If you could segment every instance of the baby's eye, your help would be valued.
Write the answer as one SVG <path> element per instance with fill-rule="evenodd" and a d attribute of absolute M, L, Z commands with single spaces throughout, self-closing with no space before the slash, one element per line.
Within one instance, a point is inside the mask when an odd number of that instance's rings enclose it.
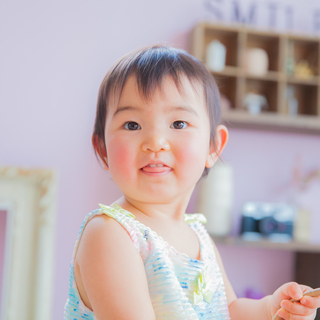
<path fill-rule="evenodd" d="M 134 122 L 130 121 L 132 122 L 127 122 L 124 124 L 124 128 L 128 130 L 132 130 L 130 131 L 141 129 L 141 127 L 138 123 Z"/>
<path fill-rule="evenodd" d="M 176 121 L 172 123 L 173 128 L 178 129 L 183 129 L 187 127 L 188 123 L 184 121 L 179 121 L 181 120 L 177 121 Z"/>

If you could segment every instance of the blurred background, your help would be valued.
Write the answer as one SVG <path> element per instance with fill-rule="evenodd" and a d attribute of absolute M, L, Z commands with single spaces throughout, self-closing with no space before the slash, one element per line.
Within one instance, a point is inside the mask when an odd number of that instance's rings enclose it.
<path fill-rule="evenodd" d="M 229 200 L 227 212 L 229 219 L 223 235 L 213 229 L 211 233 L 216 241 L 228 275 L 238 296 L 258 297 L 273 293 L 275 289 L 285 282 L 297 279 L 299 254 L 319 268 L 320 242 L 320 183 L 318 171 L 320 167 L 320 7 L 319 1 L 277 0 L 170 0 L 68 1 L 19 1 L 0 1 L 1 60 L 0 66 L 0 166 L 55 170 L 57 177 L 52 284 L 51 319 L 61 319 L 68 294 L 69 267 L 76 238 L 85 215 L 101 203 L 110 204 L 122 195 L 109 175 L 99 164 L 94 154 L 91 141 L 98 90 L 104 75 L 117 59 L 130 51 L 145 45 L 164 43 L 189 51 L 205 63 L 216 77 L 223 96 L 223 118 L 231 136 L 222 156 L 222 164 L 227 166 Z M 253 229 L 254 238 L 240 237 L 246 203 L 283 203 L 294 205 L 304 223 L 304 228 L 295 239 L 296 224 L 288 233 L 290 241 L 270 241 L 268 233 Z M 192 197 L 188 209 L 190 213 L 198 211 L 201 188 L 199 183 Z M 3 263 L 5 218 L 0 220 L 0 267 Z"/>

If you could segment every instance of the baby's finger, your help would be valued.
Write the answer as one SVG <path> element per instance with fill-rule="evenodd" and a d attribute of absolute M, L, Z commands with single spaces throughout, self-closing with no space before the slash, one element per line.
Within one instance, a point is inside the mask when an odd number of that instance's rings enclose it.
<path fill-rule="evenodd" d="M 313 297 L 305 296 L 301 299 L 300 303 L 304 306 L 308 308 L 315 309 L 320 308 L 320 297 Z"/>
<path fill-rule="evenodd" d="M 282 308 L 278 311 L 278 315 L 283 319 L 288 320 L 312 320 L 314 319 L 316 314 L 315 313 L 311 315 L 307 316 L 295 315 L 291 314 L 286 310 Z"/>
<path fill-rule="evenodd" d="M 290 316 L 289 311 L 288 313 L 285 309 L 281 308 L 278 312 L 279 313 L 277 313 L 280 318 L 281 316 L 281 319 L 289 320 L 290 318 Z"/>
<path fill-rule="evenodd" d="M 300 286 L 295 282 L 293 282 L 284 287 L 284 294 L 291 298 L 296 300 L 300 300 L 302 298 L 303 294 L 301 286 Z"/>
<path fill-rule="evenodd" d="M 283 300 L 281 303 L 281 307 L 287 311 L 287 312 L 293 314 L 291 315 L 308 316 L 314 313 L 316 309 L 312 309 L 305 306 L 298 302 L 292 302 L 287 300 Z"/>

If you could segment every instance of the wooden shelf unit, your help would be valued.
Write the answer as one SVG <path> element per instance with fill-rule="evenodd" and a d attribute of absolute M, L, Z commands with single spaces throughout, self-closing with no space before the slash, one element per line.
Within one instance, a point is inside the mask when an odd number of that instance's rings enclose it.
<path fill-rule="evenodd" d="M 231 103 L 232 108 L 228 111 L 222 110 L 222 121 L 232 127 L 241 127 L 257 129 L 297 132 L 302 133 L 320 134 L 320 38 L 261 31 L 240 26 L 236 27 L 214 24 L 207 22 L 200 22 L 194 29 L 191 35 L 190 52 L 207 67 L 206 54 L 208 44 L 214 40 L 218 40 L 226 46 L 226 67 L 220 72 L 210 70 L 215 78 L 221 93 L 225 95 Z M 269 70 L 264 76 L 258 76 L 247 73 L 245 65 L 246 48 L 262 48 L 267 52 L 269 60 Z M 267 111 L 262 110 L 259 115 L 251 115 L 243 106 L 243 101 L 246 93 L 255 90 L 266 97 L 269 106 Z M 288 71 L 287 60 L 289 47 L 293 51 L 292 55 L 296 63 L 303 59 L 307 60 L 314 75 L 308 78 L 300 77 Z M 292 116 L 288 114 L 286 92 L 289 85 L 293 87 L 295 97 L 298 101 L 298 115 Z"/>

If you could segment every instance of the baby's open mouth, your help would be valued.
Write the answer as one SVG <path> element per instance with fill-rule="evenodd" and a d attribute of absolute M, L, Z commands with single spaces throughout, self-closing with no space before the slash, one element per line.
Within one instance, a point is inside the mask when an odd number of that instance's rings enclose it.
<path fill-rule="evenodd" d="M 172 170 L 171 168 L 161 163 L 153 163 L 145 166 L 140 169 L 141 170 L 145 172 L 152 173 L 163 173 L 168 172 Z"/>

